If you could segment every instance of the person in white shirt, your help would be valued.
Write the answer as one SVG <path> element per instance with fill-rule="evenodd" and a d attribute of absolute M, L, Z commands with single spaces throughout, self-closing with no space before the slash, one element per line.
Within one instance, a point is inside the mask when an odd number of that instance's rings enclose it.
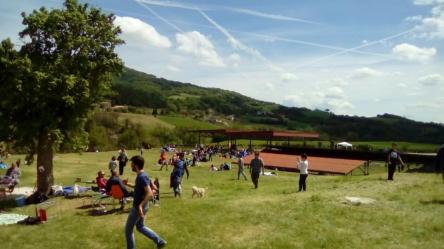
<path fill-rule="evenodd" d="M 306 180 L 308 176 L 308 163 L 307 156 L 305 153 L 301 155 L 301 158 L 298 158 L 298 164 L 297 168 L 298 168 L 300 172 L 299 185 L 299 192 L 304 191 L 306 191 Z"/>

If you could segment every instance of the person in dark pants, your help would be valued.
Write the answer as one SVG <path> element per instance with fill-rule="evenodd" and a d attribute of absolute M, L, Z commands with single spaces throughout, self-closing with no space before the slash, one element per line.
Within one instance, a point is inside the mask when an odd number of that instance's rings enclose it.
<path fill-rule="evenodd" d="M 259 176 L 262 170 L 262 174 L 264 174 L 264 164 L 262 160 L 259 156 L 259 152 L 257 150 L 255 153 L 255 158 L 251 160 L 250 164 L 250 168 L 251 178 L 254 185 L 254 188 L 257 189 L 258 187 L 258 182 Z"/>
<path fill-rule="evenodd" d="M 298 168 L 300 172 L 299 185 L 299 192 L 304 191 L 306 191 L 306 180 L 308 176 L 308 163 L 307 156 L 305 153 L 301 155 L 301 158 L 298 158 Z"/>
<path fill-rule="evenodd" d="M 128 154 L 126 152 L 125 147 L 122 147 L 120 151 L 119 152 L 118 160 L 119 162 L 119 175 L 123 175 L 124 171 L 124 167 L 125 167 L 128 161 Z"/>
<path fill-rule="evenodd" d="M 119 178 L 118 173 L 116 169 L 115 169 L 111 171 L 112 175 L 112 177 L 108 179 L 108 180 L 106 183 L 106 193 L 109 195 L 111 195 L 113 185 L 118 185 L 122 191 L 122 192 L 124 195 L 124 197 L 128 197 L 133 195 L 131 191 L 131 194 L 126 188 L 122 180 Z M 123 210 L 125 205 L 126 201 L 127 200 L 123 199 L 121 201 L 121 210 Z"/>
<path fill-rule="evenodd" d="M 131 158 L 131 166 L 133 171 L 137 173 L 137 176 L 135 181 L 135 185 L 127 184 L 129 186 L 134 188 L 134 198 L 133 207 L 130 212 L 126 224 L 125 229 L 125 233 L 127 244 L 128 249 L 135 249 L 135 237 L 133 231 L 135 225 L 139 232 L 150 239 L 155 242 L 158 248 L 162 248 L 166 246 L 167 242 L 152 230 L 144 224 L 145 215 L 147 214 L 148 210 L 148 201 L 153 198 L 153 193 L 150 187 L 150 179 L 147 173 L 143 171 L 144 165 L 144 161 L 143 157 L 139 156 L 135 156 Z"/>
<path fill-rule="evenodd" d="M 389 150 L 387 158 L 388 164 L 388 180 L 393 181 L 394 172 L 396 171 L 396 168 L 398 164 L 402 164 L 404 167 L 404 162 L 403 162 L 399 152 L 397 150 L 397 144 L 395 143 L 392 144 L 392 149 Z"/>
<path fill-rule="evenodd" d="M 182 182 L 183 176 L 186 172 L 187 176 L 187 180 L 189 178 L 189 174 L 188 165 L 184 157 L 184 153 L 179 153 L 179 159 L 177 159 L 175 163 L 174 168 L 171 174 L 172 180 L 172 185 L 174 192 L 174 196 L 180 198 L 182 193 Z"/>

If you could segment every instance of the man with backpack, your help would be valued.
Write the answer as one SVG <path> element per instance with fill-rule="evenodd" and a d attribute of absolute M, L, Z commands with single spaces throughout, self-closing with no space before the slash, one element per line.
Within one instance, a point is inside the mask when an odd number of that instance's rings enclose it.
<path fill-rule="evenodd" d="M 393 181 L 394 172 L 396 171 L 396 167 L 400 164 L 400 165 L 404 166 L 404 163 L 401 158 L 400 154 L 397 150 L 397 144 L 395 143 L 392 144 L 392 150 L 391 148 L 388 152 L 388 159 L 387 157 L 388 165 L 388 179 L 389 181 Z"/>

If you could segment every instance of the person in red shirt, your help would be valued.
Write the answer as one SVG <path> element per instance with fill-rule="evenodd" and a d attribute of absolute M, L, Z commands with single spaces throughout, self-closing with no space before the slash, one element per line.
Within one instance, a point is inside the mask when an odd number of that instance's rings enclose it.
<path fill-rule="evenodd" d="M 104 170 L 103 172 L 102 170 L 98 172 L 98 176 L 96 178 L 96 182 L 98 187 L 101 192 L 104 192 L 106 190 L 106 186 L 107 180 L 104 176 L 105 175 Z"/>

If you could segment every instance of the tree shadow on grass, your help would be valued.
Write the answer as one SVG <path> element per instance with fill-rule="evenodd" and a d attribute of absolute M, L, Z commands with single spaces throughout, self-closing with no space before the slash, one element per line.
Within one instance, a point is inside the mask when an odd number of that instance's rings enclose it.
<path fill-rule="evenodd" d="M 407 173 L 435 173 L 435 168 L 433 164 L 412 164 L 414 165 L 409 165 L 409 167 L 404 171 Z"/>
<path fill-rule="evenodd" d="M 123 214 L 127 215 L 130 212 L 131 208 L 127 206 L 122 210 L 121 208 L 106 209 L 95 206 L 93 206 L 86 212 L 81 212 L 76 215 L 93 217 L 98 216 L 106 216 L 116 214 L 118 215 Z"/>
<path fill-rule="evenodd" d="M 425 201 L 425 200 L 420 201 L 421 204 L 428 205 L 433 204 L 444 205 L 444 199 L 431 199 L 433 200 L 429 200 Z"/>

